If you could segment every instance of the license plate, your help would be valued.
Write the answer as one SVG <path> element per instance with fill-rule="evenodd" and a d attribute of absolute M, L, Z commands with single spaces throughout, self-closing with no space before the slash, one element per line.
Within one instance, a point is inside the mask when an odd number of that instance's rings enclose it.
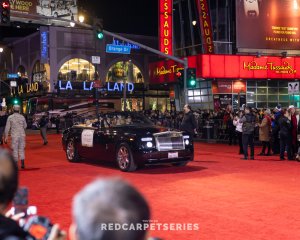
<path fill-rule="evenodd" d="M 178 152 L 169 152 L 168 154 L 168 158 L 178 158 Z"/>

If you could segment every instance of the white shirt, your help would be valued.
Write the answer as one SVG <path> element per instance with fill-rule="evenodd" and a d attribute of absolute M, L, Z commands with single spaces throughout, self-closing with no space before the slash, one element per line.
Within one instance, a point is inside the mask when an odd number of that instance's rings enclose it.
<path fill-rule="evenodd" d="M 235 118 L 233 121 L 233 125 L 236 126 L 236 131 L 241 132 L 242 132 L 242 127 L 243 123 L 240 123 L 239 119 L 240 120 L 238 117 L 235 121 Z"/>

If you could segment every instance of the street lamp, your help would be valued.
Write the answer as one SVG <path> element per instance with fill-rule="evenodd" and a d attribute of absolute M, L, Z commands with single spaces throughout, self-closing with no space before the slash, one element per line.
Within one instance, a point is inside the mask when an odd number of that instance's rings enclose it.
<path fill-rule="evenodd" d="M 75 25 L 74 17 L 72 13 L 70 24 L 71 27 L 74 27 Z"/>
<path fill-rule="evenodd" d="M 82 15 L 80 15 L 78 19 L 80 23 L 83 23 L 85 19 L 86 18 Z"/>

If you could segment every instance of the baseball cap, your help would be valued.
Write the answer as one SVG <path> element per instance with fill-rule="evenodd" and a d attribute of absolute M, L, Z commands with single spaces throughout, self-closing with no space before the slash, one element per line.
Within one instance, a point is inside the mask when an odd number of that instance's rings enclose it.
<path fill-rule="evenodd" d="M 20 105 L 14 105 L 13 108 L 15 111 L 19 111 L 20 109 Z"/>
<path fill-rule="evenodd" d="M 288 108 L 288 110 L 292 108 L 295 108 L 294 105 L 290 105 Z"/>

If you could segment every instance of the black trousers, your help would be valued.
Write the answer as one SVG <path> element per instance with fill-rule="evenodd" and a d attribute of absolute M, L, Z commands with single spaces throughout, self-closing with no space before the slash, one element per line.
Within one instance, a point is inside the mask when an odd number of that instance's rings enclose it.
<path fill-rule="evenodd" d="M 263 145 L 262 152 L 261 153 L 265 154 L 266 146 L 268 149 L 267 154 L 270 154 L 271 148 L 270 150 L 271 146 L 270 148 L 270 142 L 268 141 L 262 141 L 262 147 Z"/>
<path fill-rule="evenodd" d="M 244 157 L 247 158 L 248 158 L 248 146 L 250 146 L 250 154 L 251 158 L 254 157 L 254 135 L 253 133 L 251 134 L 242 134 L 243 149 L 244 153 Z"/>
<path fill-rule="evenodd" d="M 237 139 L 238 137 L 239 149 L 239 154 L 243 154 L 244 150 L 243 152 L 243 145 L 242 136 L 242 132 L 240 132 L 236 131 Z"/>
<path fill-rule="evenodd" d="M 272 134 L 272 150 L 273 154 L 279 154 L 280 152 L 280 141 L 278 135 L 278 131 L 277 131 L 273 133 Z"/>
<path fill-rule="evenodd" d="M 285 150 L 287 150 L 288 159 L 291 160 L 293 159 L 292 154 L 292 141 L 291 136 L 285 135 L 280 135 L 280 158 L 283 159 L 284 157 Z"/>
<path fill-rule="evenodd" d="M 235 128 L 231 127 L 229 127 L 228 130 L 229 141 L 229 145 L 236 144 L 236 133 Z"/>

